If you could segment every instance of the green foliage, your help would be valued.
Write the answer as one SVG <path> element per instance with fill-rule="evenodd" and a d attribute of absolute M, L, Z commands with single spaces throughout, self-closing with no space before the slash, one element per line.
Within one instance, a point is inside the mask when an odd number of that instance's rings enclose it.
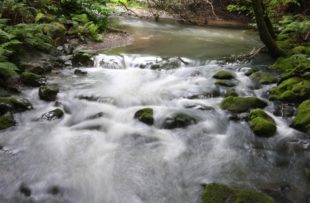
<path fill-rule="evenodd" d="M 9 78 L 17 76 L 17 71 L 19 70 L 15 64 L 8 62 L 0 62 L 0 78 L 3 80 L 5 80 Z"/>

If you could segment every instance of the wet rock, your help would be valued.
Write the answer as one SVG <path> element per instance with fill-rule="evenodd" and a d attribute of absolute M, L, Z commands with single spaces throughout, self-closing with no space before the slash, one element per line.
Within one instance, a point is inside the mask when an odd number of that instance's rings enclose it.
<path fill-rule="evenodd" d="M 255 97 L 236 97 L 230 96 L 225 98 L 224 99 L 220 105 L 222 109 L 230 111 L 234 113 L 239 113 L 248 111 L 255 108 L 263 108 L 267 106 L 267 103 L 260 99 Z"/>
<path fill-rule="evenodd" d="M 46 86 L 41 86 L 39 89 L 39 95 L 40 99 L 47 101 L 55 101 L 57 97 L 58 91 L 59 93 L 59 88 L 55 85 L 44 85 Z"/>
<path fill-rule="evenodd" d="M 41 118 L 49 121 L 53 120 L 60 119 L 64 116 L 64 112 L 60 109 L 57 109 L 50 111 L 42 115 Z"/>
<path fill-rule="evenodd" d="M 249 117 L 249 120 L 250 126 L 255 135 L 261 137 L 269 137 L 273 136 L 276 132 L 277 129 L 276 124 L 273 118 L 272 118 L 266 113 L 263 110 L 259 109 L 254 109 L 256 110 L 251 110 Z"/>
<path fill-rule="evenodd" d="M 108 97 L 92 96 L 86 96 L 82 95 L 75 97 L 81 100 L 85 100 L 95 102 L 104 103 L 115 104 L 116 102 L 114 98 Z"/>
<path fill-rule="evenodd" d="M 196 124 L 197 122 L 198 121 L 194 118 L 186 114 L 182 113 L 178 113 L 174 115 L 165 119 L 162 125 L 162 128 L 167 129 L 184 128 L 185 128 L 190 125 Z"/>
<path fill-rule="evenodd" d="M 10 93 L 5 89 L 0 87 L 0 97 L 6 97 L 10 96 Z"/>
<path fill-rule="evenodd" d="M 289 104 L 281 103 L 279 104 L 275 104 L 275 108 L 273 113 L 275 116 L 279 116 L 287 118 L 292 117 L 294 116 L 295 112 L 295 106 Z"/>
<path fill-rule="evenodd" d="M 310 98 L 310 81 L 297 77 L 293 77 L 283 81 L 276 87 L 270 89 L 269 92 L 270 94 L 269 99 L 272 100 L 276 100 L 291 103 L 289 102 L 298 103 L 306 99 Z"/>
<path fill-rule="evenodd" d="M 215 109 L 213 107 L 204 105 L 202 104 L 192 104 L 190 105 L 185 105 L 185 108 L 192 109 L 194 109 L 202 111 L 214 111 Z"/>
<path fill-rule="evenodd" d="M 0 117 L 0 130 L 6 129 L 11 127 L 15 125 L 16 123 L 15 121 L 12 113 L 9 112 L 5 114 L 1 116 Z"/>
<path fill-rule="evenodd" d="M 258 82 L 260 83 L 258 84 L 264 85 L 276 83 L 278 80 L 274 75 L 268 72 L 264 72 L 261 71 L 257 72 L 256 72 L 251 75 L 251 78 L 257 81 Z"/>
<path fill-rule="evenodd" d="M 10 97 L 0 97 L 0 104 L 2 107 L 3 108 L 2 111 L 4 111 L 4 112 L 9 109 L 10 111 L 17 112 L 21 112 L 32 109 L 33 108 L 31 103 L 26 99 L 18 97 L 12 96 Z"/>
<path fill-rule="evenodd" d="M 53 186 L 49 188 L 48 187 L 47 193 L 48 191 L 48 194 L 54 195 L 58 195 L 60 192 L 60 188 L 57 186 Z"/>
<path fill-rule="evenodd" d="M 182 64 L 182 59 L 180 58 L 167 58 L 169 59 L 164 59 L 160 62 L 155 64 L 153 64 L 149 67 L 153 70 L 164 69 L 168 70 L 169 69 L 174 69 L 179 68 Z"/>
<path fill-rule="evenodd" d="M 227 80 L 234 79 L 235 77 L 235 76 L 232 72 L 228 71 L 225 71 L 224 70 L 217 72 L 213 77 L 213 78 L 223 80 Z"/>
<path fill-rule="evenodd" d="M 293 121 L 291 126 L 296 129 L 300 130 L 310 135 L 310 100 L 305 100 L 307 101 L 302 102 L 299 106 L 297 110 L 297 113 L 295 118 Z"/>
<path fill-rule="evenodd" d="M 23 70 L 29 71 L 36 74 L 41 75 L 48 73 L 50 73 L 52 69 L 52 65 L 47 63 L 41 62 L 26 62 L 28 63 L 23 63 L 21 66 Z"/>
<path fill-rule="evenodd" d="M 204 190 L 202 196 L 203 203 L 256 203 L 273 203 L 275 202 L 272 197 L 269 196 L 263 193 L 247 189 L 242 189 L 232 188 L 222 184 L 212 183 L 206 185 Z"/>
<path fill-rule="evenodd" d="M 154 121 L 153 114 L 153 109 L 149 108 L 145 108 L 140 110 L 135 113 L 134 118 L 148 125 L 153 125 Z"/>
<path fill-rule="evenodd" d="M 215 83 L 215 85 L 227 87 L 233 87 L 237 85 L 237 82 L 236 81 L 228 80 L 217 80 Z"/>
<path fill-rule="evenodd" d="M 19 188 L 20 194 L 21 192 L 24 196 L 29 197 L 30 197 L 32 192 L 31 191 L 31 190 L 28 186 L 23 183 Z"/>
<path fill-rule="evenodd" d="M 287 193 L 289 193 L 292 189 L 290 185 L 286 183 L 278 183 L 276 184 L 272 184 L 269 186 L 261 190 L 270 196 L 273 197 L 276 202 L 283 203 L 294 203 L 287 198 Z"/>
<path fill-rule="evenodd" d="M 74 74 L 76 75 L 83 76 L 87 75 L 87 72 L 85 71 L 83 71 L 79 69 L 75 69 Z"/>
<path fill-rule="evenodd" d="M 34 87 L 38 87 L 45 84 L 46 82 L 46 78 L 44 76 L 33 73 L 29 71 L 26 71 L 22 73 L 20 77 L 23 84 L 27 85 L 28 86 Z"/>
<path fill-rule="evenodd" d="M 90 120 L 91 120 L 103 117 L 106 115 L 102 112 L 98 112 L 100 113 L 97 113 L 93 115 L 89 116 L 85 119 Z"/>
<path fill-rule="evenodd" d="M 94 66 L 94 61 L 92 60 L 93 54 L 92 52 L 85 50 L 80 50 L 73 54 L 72 61 L 72 65 L 75 67 L 79 67 L 83 66 L 90 67 Z"/>
<path fill-rule="evenodd" d="M 309 181 L 310 181 L 310 159 L 307 159 L 304 170 L 304 172 Z"/>

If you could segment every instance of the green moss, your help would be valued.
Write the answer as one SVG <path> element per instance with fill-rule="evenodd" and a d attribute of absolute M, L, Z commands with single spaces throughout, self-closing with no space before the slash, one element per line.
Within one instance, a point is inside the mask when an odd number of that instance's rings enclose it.
<path fill-rule="evenodd" d="M 227 87 L 232 87 L 236 86 L 236 82 L 229 80 L 218 80 L 215 82 L 215 86 L 216 85 Z"/>
<path fill-rule="evenodd" d="M 76 53 L 74 53 L 72 60 L 72 65 L 76 67 L 78 67 L 85 66 L 90 67 L 94 65 L 94 63 L 92 59 L 93 53 L 91 51 L 85 50 L 81 50 L 83 51 L 79 51 Z"/>
<path fill-rule="evenodd" d="M 36 87 L 40 86 L 45 83 L 45 77 L 31 72 L 30 71 L 26 71 L 22 73 L 20 77 L 22 82 L 26 85 L 29 86 Z"/>
<path fill-rule="evenodd" d="M 251 128 L 255 134 L 255 135 L 263 137 L 268 137 L 273 136 L 276 132 L 277 129 L 275 121 L 266 113 L 262 110 L 260 109 L 256 109 L 251 111 L 249 116 L 250 120 L 249 122 Z"/>
<path fill-rule="evenodd" d="M 212 183 L 213 184 L 208 184 L 205 189 L 202 196 L 203 203 L 274 203 L 274 200 L 270 197 L 262 193 L 246 189 L 240 189 L 232 188 L 222 184 Z"/>
<path fill-rule="evenodd" d="M 245 75 L 248 76 L 252 75 L 254 73 L 260 71 L 256 68 L 252 68 L 250 69 L 247 71 L 246 71 Z"/>
<path fill-rule="evenodd" d="M 13 97 L 0 97 L 0 104 L 3 104 L 11 107 L 14 112 L 20 112 L 32 109 L 32 107 L 31 103 L 27 100 L 23 98 L 15 97 L 11 96 Z"/>
<path fill-rule="evenodd" d="M 237 97 L 238 95 L 235 89 L 228 89 L 225 94 L 225 98 L 226 97 L 232 96 Z"/>
<path fill-rule="evenodd" d="M 300 46 L 296 46 L 298 47 L 293 48 L 293 50 L 292 50 L 294 54 L 303 54 L 310 55 L 310 47 Z"/>
<path fill-rule="evenodd" d="M 260 71 L 258 72 L 256 72 L 251 75 L 251 79 L 252 77 L 253 79 L 258 81 L 261 84 L 270 84 L 275 83 L 277 82 L 277 78 L 272 74 L 268 72 L 264 72 Z"/>
<path fill-rule="evenodd" d="M 142 122 L 148 125 L 153 125 L 154 121 L 153 114 L 153 109 L 149 108 L 145 108 L 140 110 L 135 113 L 134 118 L 137 119 Z"/>
<path fill-rule="evenodd" d="M 295 118 L 292 123 L 292 127 L 293 127 L 306 133 L 310 135 L 310 100 L 305 100 L 307 101 L 302 102 L 299 106 L 297 110 L 297 113 Z"/>
<path fill-rule="evenodd" d="M 273 88 L 269 90 L 270 95 L 269 98 L 271 100 L 277 100 L 285 102 L 299 102 L 310 97 L 310 81 L 297 77 L 293 77 L 288 79 L 281 82 L 278 86 Z"/>
<path fill-rule="evenodd" d="M 6 129 L 15 125 L 16 123 L 12 114 L 11 113 L 7 113 L 4 115 L 0 116 L 0 130 Z"/>
<path fill-rule="evenodd" d="M 280 57 L 271 67 L 273 69 L 281 72 L 285 72 L 290 71 L 297 67 L 304 66 L 310 66 L 310 59 L 307 55 L 301 54 L 295 54 L 287 58 Z"/>
<path fill-rule="evenodd" d="M 213 77 L 213 78 L 218 79 L 225 80 L 234 79 L 235 77 L 233 73 L 229 71 L 225 71 L 224 70 L 217 72 Z"/>
<path fill-rule="evenodd" d="M 59 91 L 59 88 L 55 85 L 44 85 L 46 86 L 41 86 L 39 89 L 39 95 L 40 99 L 47 101 L 52 101 L 56 100 L 57 95 Z"/>
<path fill-rule="evenodd" d="M 231 96 L 227 97 L 222 101 L 220 106 L 221 106 L 222 109 L 232 111 L 230 112 L 238 113 L 245 112 L 255 108 L 263 108 L 267 106 L 267 103 L 255 97 L 236 97 Z"/>

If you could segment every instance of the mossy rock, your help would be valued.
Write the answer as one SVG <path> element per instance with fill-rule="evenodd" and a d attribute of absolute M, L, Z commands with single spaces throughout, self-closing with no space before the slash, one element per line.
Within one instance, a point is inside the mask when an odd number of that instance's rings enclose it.
<path fill-rule="evenodd" d="M 177 113 L 165 119 L 162 125 L 162 128 L 165 129 L 172 129 L 181 128 L 185 128 L 189 126 L 197 123 L 197 120 L 189 115 L 182 113 Z"/>
<path fill-rule="evenodd" d="M 274 135 L 276 133 L 277 129 L 276 124 L 273 118 L 272 118 L 266 113 L 263 110 L 259 109 L 254 109 L 253 111 L 252 109 L 249 115 L 249 120 L 250 126 L 253 131 L 255 135 L 262 137 L 270 137 Z"/>
<path fill-rule="evenodd" d="M 9 112 L 5 114 L 1 116 L 0 117 L 0 130 L 6 129 L 11 127 L 15 125 L 16 123 L 15 121 L 12 113 Z"/>
<path fill-rule="evenodd" d="M 276 77 L 272 74 L 268 72 L 264 72 L 260 71 L 258 72 L 256 72 L 251 75 L 251 78 L 257 81 L 261 84 L 263 85 L 276 83 L 278 81 Z"/>
<path fill-rule="evenodd" d="M 309 67 L 310 65 L 310 59 L 307 55 L 301 54 L 295 54 L 287 58 L 281 57 L 270 67 L 273 69 L 282 72 L 286 72 L 290 71 L 295 68 L 300 66 Z"/>
<path fill-rule="evenodd" d="M 75 67 L 80 67 L 84 66 L 86 67 L 90 67 L 94 66 L 94 61 L 92 60 L 93 54 L 91 51 L 83 50 L 84 51 L 79 51 L 73 54 L 72 61 L 72 65 Z"/>
<path fill-rule="evenodd" d="M 276 100 L 284 102 L 295 103 L 301 102 L 302 101 L 310 97 L 310 80 L 306 80 L 298 77 L 293 77 L 283 81 L 276 87 L 270 89 L 269 92 L 270 94 L 269 99 L 272 100 Z"/>
<path fill-rule="evenodd" d="M 47 101 L 55 101 L 57 97 L 58 91 L 59 93 L 59 88 L 55 85 L 44 85 L 46 86 L 41 86 L 39 89 L 39 95 L 40 99 Z"/>
<path fill-rule="evenodd" d="M 224 97 L 229 97 L 230 96 L 237 97 L 238 95 L 238 94 L 235 89 L 228 89 L 225 94 Z"/>
<path fill-rule="evenodd" d="M 145 108 L 140 110 L 135 113 L 134 118 L 148 125 L 153 125 L 154 121 L 153 114 L 153 109 L 149 108 Z"/>
<path fill-rule="evenodd" d="M 22 73 L 20 77 L 22 82 L 24 82 L 22 83 L 28 86 L 34 87 L 38 87 L 45 84 L 46 82 L 46 78 L 44 76 L 33 73 L 29 71 L 26 71 Z"/>
<path fill-rule="evenodd" d="M 275 201 L 269 196 L 265 194 L 251 190 L 245 189 L 240 189 L 232 188 L 228 186 L 222 184 L 212 183 L 213 184 L 208 184 L 204 190 L 202 197 L 203 203 L 274 203 Z"/>
<path fill-rule="evenodd" d="M 246 77 L 247 76 L 250 76 L 254 73 L 258 72 L 260 70 L 257 68 L 252 68 L 248 70 L 245 72 Z"/>
<path fill-rule="evenodd" d="M 310 100 L 305 100 L 307 101 L 302 102 L 299 106 L 297 110 L 297 113 L 295 118 L 293 121 L 291 126 L 308 134 L 309 136 L 310 134 Z"/>
<path fill-rule="evenodd" d="M 235 76 L 232 72 L 223 70 L 218 72 L 213 76 L 213 78 L 223 80 L 227 80 L 234 79 L 235 77 Z"/>
<path fill-rule="evenodd" d="M 227 87 L 234 87 L 238 84 L 234 81 L 230 80 L 217 80 L 215 83 L 215 85 Z"/>
<path fill-rule="evenodd" d="M 246 112 L 252 109 L 259 108 L 263 108 L 267 106 L 267 103 L 260 99 L 255 97 L 238 97 L 231 96 L 224 98 L 220 105 L 222 109 L 230 111 L 234 113 L 239 113 Z"/>
<path fill-rule="evenodd" d="M 49 121 L 53 120 L 60 119 L 64 116 L 64 112 L 60 109 L 56 109 L 51 111 L 50 111 L 42 115 L 42 119 L 44 119 Z"/>
<path fill-rule="evenodd" d="M 21 112 L 32 109 L 33 108 L 31 103 L 26 99 L 18 97 L 10 96 L 12 97 L 0 97 L 0 104 L 6 106 L 6 108 L 10 108 L 10 111 L 17 112 Z"/>

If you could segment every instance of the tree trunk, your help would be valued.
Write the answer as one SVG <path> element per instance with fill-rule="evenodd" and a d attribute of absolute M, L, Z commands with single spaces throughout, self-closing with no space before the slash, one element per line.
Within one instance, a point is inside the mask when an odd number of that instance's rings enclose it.
<path fill-rule="evenodd" d="M 284 51 L 280 49 L 277 45 L 274 37 L 275 37 L 271 23 L 267 15 L 265 15 L 264 5 L 262 0 L 252 0 L 252 3 L 255 15 L 260 37 L 263 43 L 265 44 L 269 51 L 272 57 L 277 58 L 285 55 Z"/>

